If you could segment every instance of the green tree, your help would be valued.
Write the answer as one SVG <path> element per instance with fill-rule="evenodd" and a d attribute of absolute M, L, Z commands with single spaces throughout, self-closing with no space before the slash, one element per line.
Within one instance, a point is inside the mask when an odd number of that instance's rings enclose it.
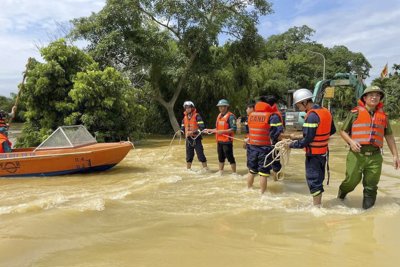
<path fill-rule="evenodd" d="M 261 95 L 272 94 L 278 96 L 282 98 L 288 90 L 296 87 L 297 83 L 293 81 L 289 78 L 289 65 L 287 61 L 278 59 L 274 59 L 270 60 L 263 60 L 260 64 L 255 66 L 251 68 L 251 72 L 253 93 L 252 98 Z"/>
<path fill-rule="evenodd" d="M 353 87 L 341 86 L 336 86 L 334 92 L 335 96 L 331 101 L 331 107 L 332 105 L 334 111 L 333 113 L 334 117 L 338 120 L 342 120 L 346 118 L 350 110 L 356 106 L 357 100 L 354 92 L 354 88 Z"/>
<path fill-rule="evenodd" d="M 399 101 L 400 97 L 400 76 L 396 75 L 391 76 L 393 77 L 385 78 L 384 79 L 378 78 L 373 80 L 372 85 L 376 85 L 383 89 L 385 92 L 385 97 L 383 100 L 385 105 L 384 109 L 385 111 L 391 119 L 395 119 L 399 118 L 400 110 L 400 105 Z"/>
<path fill-rule="evenodd" d="M 398 78 L 400 69 L 400 64 L 393 64 L 392 70 L 393 69 L 394 71 L 393 76 L 397 76 Z M 389 76 L 393 75 L 391 73 L 390 72 Z"/>
<path fill-rule="evenodd" d="M 248 1 L 236 0 L 222 0 L 210 1 L 206 0 L 186 1 L 164 0 L 126 0 L 122 1 L 108 0 L 104 9 L 88 18 L 83 18 L 73 21 L 75 29 L 72 35 L 76 38 L 82 38 L 90 42 L 89 49 L 95 55 L 103 54 L 105 58 L 103 62 L 111 62 L 114 66 L 120 64 L 130 73 L 134 73 L 134 77 L 138 76 L 138 69 L 142 70 L 153 96 L 167 111 L 170 122 L 175 132 L 180 128 L 175 116 L 174 107 L 177 100 L 183 90 L 188 86 L 187 81 L 194 65 L 209 55 L 210 48 L 217 43 L 218 36 L 222 32 L 240 39 L 246 28 L 257 23 L 260 15 L 271 13 L 271 4 L 265 0 L 252 0 Z M 174 65 L 169 65 L 165 60 L 173 59 Z M 139 46 L 143 47 L 143 55 L 140 49 L 135 49 Z M 127 46 L 131 43 L 133 48 Z"/>
<path fill-rule="evenodd" d="M 9 98 L 4 96 L 0 96 L 0 110 L 3 110 L 5 112 L 10 112 L 12 107 L 14 104 L 14 100 L 13 98 Z"/>
<path fill-rule="evenodd" d="M 288 74 L 288 78 L 292 81 L 299 87 L 309 88 L 312 89 L 317 81 L 322 79 L 323 73 L 323 58 L 314 54 L 309 51 L 317 52 L 325 56 L 326 62 L 326 78 L 332 78 L 337 73 L 350 73 L 362 75 L 364 78 L 368 77 L 371 66 L 364 56 L 360 53 L 351 52 L 346 46 L 335 46 L 332 48 L 327 48 L 311 39 L 315 31 L 306 25 L 299 27 L 292 27 L 282 34 L 270 36 L 266 41 L 263 56 L 267 60 L 277 59 L 284 60 L 287 64 L 289 69 Z"/>
<path fill-rule="evenodd" d="M 27 110 L 24 114 L 26 121 L 21 136 L 18 140 L 17 146 L 36 146 L 56 128 L 62 125 L 85 124 L 92 133 L 98 133 L 99 140 L 119 140 L 133 135 L 134 131 L 139 131 L 134 126 L 140 126 L 143 120 L 141 116 L 134 116 L 141 113 L 142 107 L 135 103 L 135 90 L 131 89 L 128 80 L 124 79 L 115 69 L 109 68 L 101 70 L 91 57 L 76 47 L 67 45 L 65 40 L 61 39 L 50 44 L 46 47 L 40 49 L 41 55 L 46 62 L 42 63 L 34 59 L 28 61 L 26 73 L 26 81 L 21 92 L 21 99 Z"/>
<path fill-rule="evenodd" d="M 11 92 L 10 97 L 0 96 L 0 110 L 1 110 L 7 113 L 11 112 L 12 107 L 16 104 L 16 96 L 18 96 L 14 93 L 12 93 Z M 11 122 L 9 121 L 15 122 L 24 122 L 23 115 L 26 109 L 23 104 L 24 103 L 19 103 L 17 111 L 14 118 L 11 120 L 8 121 Z"/>
<path fill-rule="evenodd" d="M 69 93 L 74 105 L 74 112 L 64 119 L 65 123 L 70 125 L 83 123 L 90 131 L 96 132 L 98 141 L 104 141 L 125 140 L 129 137 L 138 137 L 133 135 L 136 129 L 143 128 L 144 118 L 143 114 L 145 110 L 143 106 L 136 104 L 134 92 L 130 85 L 130 81 L 124 78 L 118 71 L 108 66 L 105 70 L 92 70 L 85 72 L 79 72 L 74 80 L 74 85 L 72 89 Z"/>
<path fill-rule="evenodd" d="M 68 95 L 73 86 L 73 80 L 78 72 L 96 68 L 96 65 L 92 58 L 77 48 L 78 47 L 68 46 L 64 40 L 59 40 L 52 43 L 48 46 L 40 49 L 41 55 L 46 63 L 42 63 L 34 59 L 28 61 L 26 72 L 26 80 L 22 90 L 20 102 L 23 102 L 27 110 L 24 114 L 26 122 L 21 137 L 18 141 L 17 146 L 30 146 L 39 144 L 43 137 L 47 136 L 51 131 L 59 126 L 64 124 L 64 119 L 70 114 L 73 109 L 72 99 Z"/>
<path fill-rule="evenodd" d="M 264 59 L 276 59 L 287 60 L 289 55 L 300 51 L 304 49 L 306 44 L 311 45 L 316 43 L 310 39 L 315 32 L 316 31 L 305 25 L 298 27 L 293 27 L 289 29 L 285 32 L 281 34 L 277 35 L 272 35 L 267 39 L 264 51 Z"/>
<path fill-rule="evenodd" d="M 202 60 L 197 61 L 194 65 L 188 79 L 186 90 L 181 93 L 180 99 L 195 99 L 200 109 L 208 111 L 203 117 L 206 121 L 213 122 L 218 113 L 218 109 L 215 106 L 218 100 L 222 98 L 230 99 L 231 109 L 238 116 L 244 113 L 246 103 L 249 99 L 254 97 L 251 79 L 251 67 L 255 65 L 259 62 L 264 44 L 264 40 L 253 27 L 248 27 L 241 38 L 233 41 L 229 41 L 222 46 L 211 46 L 204 62 L 203 61 L 204 56 L 200 57 Z"/>
<path fill-rule="evenodd" d="M 329 50 L 329 54 L 327 56 L 327 64 L 329 72 L 332 77 L 336 73 L 340 72 L 341 73 L 350 73 L 357 74 L 361 77 L 365 78 L 369 77 L 369 71 L 371 66 L 367 59 L 363 55 L 362 53 L 357 53 L 350 51 L 347 47 L 343 46 L 335 46 Z"/>

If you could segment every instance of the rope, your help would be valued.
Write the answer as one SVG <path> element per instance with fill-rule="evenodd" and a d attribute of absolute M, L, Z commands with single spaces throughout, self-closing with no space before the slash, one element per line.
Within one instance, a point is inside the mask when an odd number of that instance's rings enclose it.
<path fill-rule="evenodd" d="M 245 140 L 243 139 L 236 138 L 228 135 L 222 134 L 218 134 L 229 138 L 230 138 L 234 140 L 235 140 L 243 142 Z"/>
<path fill-rule="evenodd" d="M 244 140 L 245 139 L 241 139 L 233 137 L 229 135 L 223 134 L 218 134 L 220 135 L 231 139 L 243 142 Z M 217 133 L 213 133 L 205 132 L 208 134 L 215 134 Z"/>
<path fill-rule="evenodd" d="M 264 166 L 262 167 L 267 167 L 271 166 L 274 162 L 279 161 L 280 161 L 282 167 L 281 167 L 280 171 L 276 173 L 276 176 L 278 181 L 283 180 L 283 177 L 279 179 L 279 175 L 289 163 L 290 152 L 291 150 L 289 146 L 293 141 L 289 139 L 283 139 L 275 144 L 274 148 L 267 154 L 264 160 Z M 272 157 L 272 159 L 267 165 L 267 160 Z"/>
<path fill-rule="evenodd" d="M 177 130 L 174 135 L 170 142 L 170 143 L 167 150 L 164 154 L 161 160 L 164 160 L 168 152 L 170 151 L 172 144 L 175 139 L 177 134 L 182 132 L 183 133 L 181 130 Z M 181 142 L 181 134 L 180 136 L 179 134 L 180 138 L 179 145 Z"/>
<path fill-rule="evenodd" d="M 329 185 L 330 179 L 330 173 L 329 158 L 329 147 L 326 155 L 326 161 L 327 177 L 327 185 Z"/>
<path fill-rule="evenodd" d="M 133 147 L 131 148 L 135 151 L 134 154 L 138 159 L 140 161 L 141 158 L 140 157 L 139 153 L 134 144 L 134 142 L 130 141 L 130 139 L 131 138 L 127 137 L 127 141 L 120 141 L 123 143 L 128 143 Z"/>
<path fill-rule="evenodd" d="M 129 136 L 127 139 L 127 141 L 119 141 L 122 143 L 127 143 L 131 145 L 134 150 L 135 148 L 134 143 L 129 140 Z"/>
<path fill-rule="evenodd" d="M 188 144 L 194 147 L 196 143 L 196 139 L 200 137 L 203 134 L 213 134 L 211 133 L 210 133 L 205 129 L 201 131 L 194 137 L 192 136 L 188 136 L 185 140 L 185 141 L 190 143 Z M 167 150 L 164 154 L 162 158 L 163 161 L 166 156 L 167 154 L 170 150 L 173 142 L 176 137 L 177 134 L 181 132 L 184 133 L 182 130 L 177 130 L 179 131 L 176 131 L 169 145 Z M 220 134 L 226 137 L 240 141 L 244 141 L 243 139 L 235 138 L 231 136 L 223 134 Z M 181 134 L 180 136 L 180 140 L 179 145 L 181 141 Z M 190 138 L 193 142 L 191 144 Z"/>
<path fill-rule="evenodd" d="M 189 136 L 192 140 L 196 140 L 200 135 L 201 137 L 201 134 L 206 133 L 208 132 L 204 129 L 205 130 L 200 131 L 196 137 L 190 136 Z"/>

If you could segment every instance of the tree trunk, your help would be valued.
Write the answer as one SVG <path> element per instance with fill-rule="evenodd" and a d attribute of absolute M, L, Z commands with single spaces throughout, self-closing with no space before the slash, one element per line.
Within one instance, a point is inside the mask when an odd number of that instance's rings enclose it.
<path fill-rule="evenodd" d="M 168 113 L 169 118 L 171 125 L 174 130 L 174 132 L 176 132 L 181 129 L 180 128 L 179 124 L 173 110 L 176 101 L 180 93 L 187 78 L 188 72 L 192 66 L 195 59 L 198 53 L 198 51 L 197 51 L 193 53 L 189 59 L 189 61 L 186 66 L 184 72 L 180 78 L 179 82 L 173 96 L 169 102 L 166 102 L 161 95 L 159 88 L 155 88 L 156 93 L 156 97 L 155 98 L 159 103 L 165 107 Z"/>
<path fill-rule="evenodd" d="M 170 106 L 166 107 L 168 114 L 169 119 L 172 127 L 175 133 L 180 130 L 180 127 L 174 112 L 173 107 L 173 106 L 168 105 Z"/>

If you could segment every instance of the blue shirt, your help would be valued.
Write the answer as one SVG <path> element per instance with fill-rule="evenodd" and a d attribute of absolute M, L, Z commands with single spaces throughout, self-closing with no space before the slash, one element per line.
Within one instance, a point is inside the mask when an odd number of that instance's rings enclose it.
<path fill-rule="evenodd" d="M 4 142 L 2 143 L 3 151 L 7 153 L 12 152 L 12 150 L 8 143 L 9 142 Z"/>
<path fill-rule="evenodd" d="M 283 124 L 280 118 L 277 114 L 273 114 L 270 116 L 269 123 L 271 127 L 270 130 L 270 137 L 272 144 L 276 144 L 281 133 L 284 131 Z"/>
<path fill-rule="evenodd" d="M 237 130 L 236 119 L 234 115 L 232 114 L 231 114 L 228 120 L 228 125 L 229 129 L 231 129 L 235 132 Z"/>

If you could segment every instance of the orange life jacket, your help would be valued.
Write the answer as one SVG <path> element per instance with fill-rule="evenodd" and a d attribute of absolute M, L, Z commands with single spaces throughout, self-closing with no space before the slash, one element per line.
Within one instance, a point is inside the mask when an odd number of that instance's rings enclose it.
<path fill-rule="evenodd" d="M 379 103 L 374 114 L 372 118 L 370 114 L 362 101 L 359 101 L 358 106 L 353 109 L 352 112 L 358 112 L 358 117 L 354 122 L 352 126 L 351 133 L 351 138 L 356 141 L 362 145 L 373 145 L 380 148 L 383 146 L 384 132 L 387 125 L 387 117 L 383 110 L 383 103 Z"/>
<path fill-rule="evenodd" d="M 284 127 L 284 123 L 283 118 L 281 113 L 278 109 L 276 104 L 274 104 L 271 108 L 271 112 L 274 114 L 278 115 L 279 118 L 281 123 L 282 123 L 283 128 Z"/>
<path fill-rule="evenodd" d="M 0 118 L 0 127 L 3 127 L 8 128 L 8 124 L 6 122 L 4 118 Z"/>
<path fill-rule="evenodd" d="M 326 154 L 328 150 L 328 141 L 330 136 L 332 120 L 332 116 L 328 109 L 321 107 L 323 108 L 317 109 L 312 109 L 308 111 L 306 115 L 306 120 L 309 115 L 312 112 L 316 113 L 320 121 L 317 127 L 316 134 L 312 142 L 308 146 L 304 148 L 305 151 L 313 155 L 319 155 Z"/>
<path fill-rule="evenodd" d="M 230 129 L 229 124 L 229 119 L 231 115 L 235 115 L 234 114 L 228 111 L 223 117 L 221 113 L 220 113 L 217 118 L 216 123 L 216 129 L 217 131 L 221 130 L 225 130 Z M 217 142 L 233 142 L 233 139 L 234 133 L 232 132 L 228 133 L 222 134 L 216 134 L 216 138 Z"/>
<path fill-rule="evenodd" d="M 184 114 L 184 122 L 185 132 L 191 131 L 194 133 L 190 136 L 196 136 L 199 134 L 197 133 L 196 133 L 199 128 L 197 120 L 197 114 L 196 109 L 193 109 L 191 113 L 191 115 L 190 120 L 188 115 L 185 111 Z"/>
<path fill-rule="evenodd" d="M 262 102 L 258 102 L 255 106 L 255 110 L 250 114 L 248 119 L 249 133 L 249 144 L 259 146 L 266 146 L 271 145 L 270 134 L 270 127 L 269 120 L 272 113 L 267 111 L 267 110 L 271 108 L 269 104 Z"/>
<path fill-rule="evenodd" d="M 5 152 L 3 148 L 3 143 L 6 142 L 7 142 L 11 149 L 12 144 L 4 134 L 0 133 L 0 153 L 4 153 Z"/>

